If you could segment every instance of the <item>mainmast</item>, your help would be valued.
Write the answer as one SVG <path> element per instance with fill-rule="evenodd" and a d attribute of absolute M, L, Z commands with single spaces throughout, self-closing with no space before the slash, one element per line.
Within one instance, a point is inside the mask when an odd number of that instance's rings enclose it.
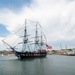
<path fill-rule="evenodd" d="M 37 27 L 37 23 L 36 21 L 36 26 L 35 37 L 35 43 L 34 50 L 38 50 L 39 48 L 39 44 L 38 33 Z"/>

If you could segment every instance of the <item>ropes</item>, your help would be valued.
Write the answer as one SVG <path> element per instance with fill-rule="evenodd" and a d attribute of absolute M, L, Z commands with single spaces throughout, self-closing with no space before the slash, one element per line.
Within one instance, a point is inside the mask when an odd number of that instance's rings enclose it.
<path fill-rule="evenodd" d="M 14 33 L 5 38 L 4 39 L 4 40 L 8 39 L 9 41 L 8 37 L 9 38 L 15 35 L 21 30 L 24 28 L 25 23 L 16 29 L 18 30 Z M 32 21 L 27 19 L 25 20 L 30 21 L 29 26 L 31 22 L 31 24 L 34 23 L 33 26 L 35 23 L 38 24 L 41 29 L 42 32 L 45 40 L 45 43 L 47 43 L 47 40 L 45 35 L 42 29 L 42 26 L 38 23 L 40 22 Z M 18 37 L 14 38 L 16 40 L 13 44 L 14 46 L 15 42 L 17 42 Z M 30 31 L 30 33 L 31 33 L 31 32 Z M 18 35 L 17 34 L 17 36 L 18 36 Z M 12 41 L 13 43 L 13 40 Z"/>
<path fill-rule="evenodd" d="M 41 30 L 42 30 L 42 26 L 39 24 L 40 23 L 36 21 L 32 21 L 28 19 L 25 19 L 33 23 L 38 23 L 39 27 L 40 25 Z M 46 42 L 47 45 L 47 39 L 43 31 L 42 31 Z"/>
<path fill-rule="evenodd" d="M 44 36 L 46 42 L 47 44 L 47 39 L 43 31 L 42 31 Z M 42 26 L 38 23 L 40 22 L 37 22 L 41 28 L 41 30 L 42 30 Z"/>

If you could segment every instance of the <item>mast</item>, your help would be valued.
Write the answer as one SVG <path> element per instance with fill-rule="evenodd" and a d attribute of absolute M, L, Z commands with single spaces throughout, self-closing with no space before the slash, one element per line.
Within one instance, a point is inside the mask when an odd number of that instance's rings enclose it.
<path fill-rule="evenodd" d="M 35 43 L 34 50 L 38 50 L 39 49 L 39 45 L 38 41 L 39 43 L 38 34 L 37 25 L 37 21 L 36 23 L 36 27 L 35 36 Z"/>
<path fill-rule="evenodd" d="M 41 40 L 40 47 L 41 45 L 40 49 L 41 51 L 43 44 L 43 42 L 42 38 L 43 40 L 42 33 L 42 29 L 41 31 Z"/>
<path fill-rule="evenodd" d="M 24 33 L 23 44 L 22 51 L 26 51 L 28 48 L 30 50 L 28 43 L 27 31 L 27 25 L 26 27 L 27 21 L 25 19 L 25 26 Z"/>

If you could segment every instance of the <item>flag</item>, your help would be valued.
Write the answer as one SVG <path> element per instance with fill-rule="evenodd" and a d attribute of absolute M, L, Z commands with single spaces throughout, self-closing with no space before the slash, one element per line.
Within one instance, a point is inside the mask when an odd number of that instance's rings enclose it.
<path fill-rule="evenodd" d="M 50 46 L 46 44 L 46 48 L 48 49 L 52 49 L 52 46 Z"/>

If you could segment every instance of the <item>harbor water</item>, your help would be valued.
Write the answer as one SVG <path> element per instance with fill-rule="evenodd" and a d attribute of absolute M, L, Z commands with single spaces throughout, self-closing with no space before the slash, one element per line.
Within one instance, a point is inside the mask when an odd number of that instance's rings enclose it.
<path fill-rule="evenodd" d="M 45 58 L 29 59 L 20 60 L 18 59 L 14 56 L 0 56 L 0 75 L 75 75 L 75 56 L 70 56 L 56 55 L 47 55 L 47 57 Z"/>

